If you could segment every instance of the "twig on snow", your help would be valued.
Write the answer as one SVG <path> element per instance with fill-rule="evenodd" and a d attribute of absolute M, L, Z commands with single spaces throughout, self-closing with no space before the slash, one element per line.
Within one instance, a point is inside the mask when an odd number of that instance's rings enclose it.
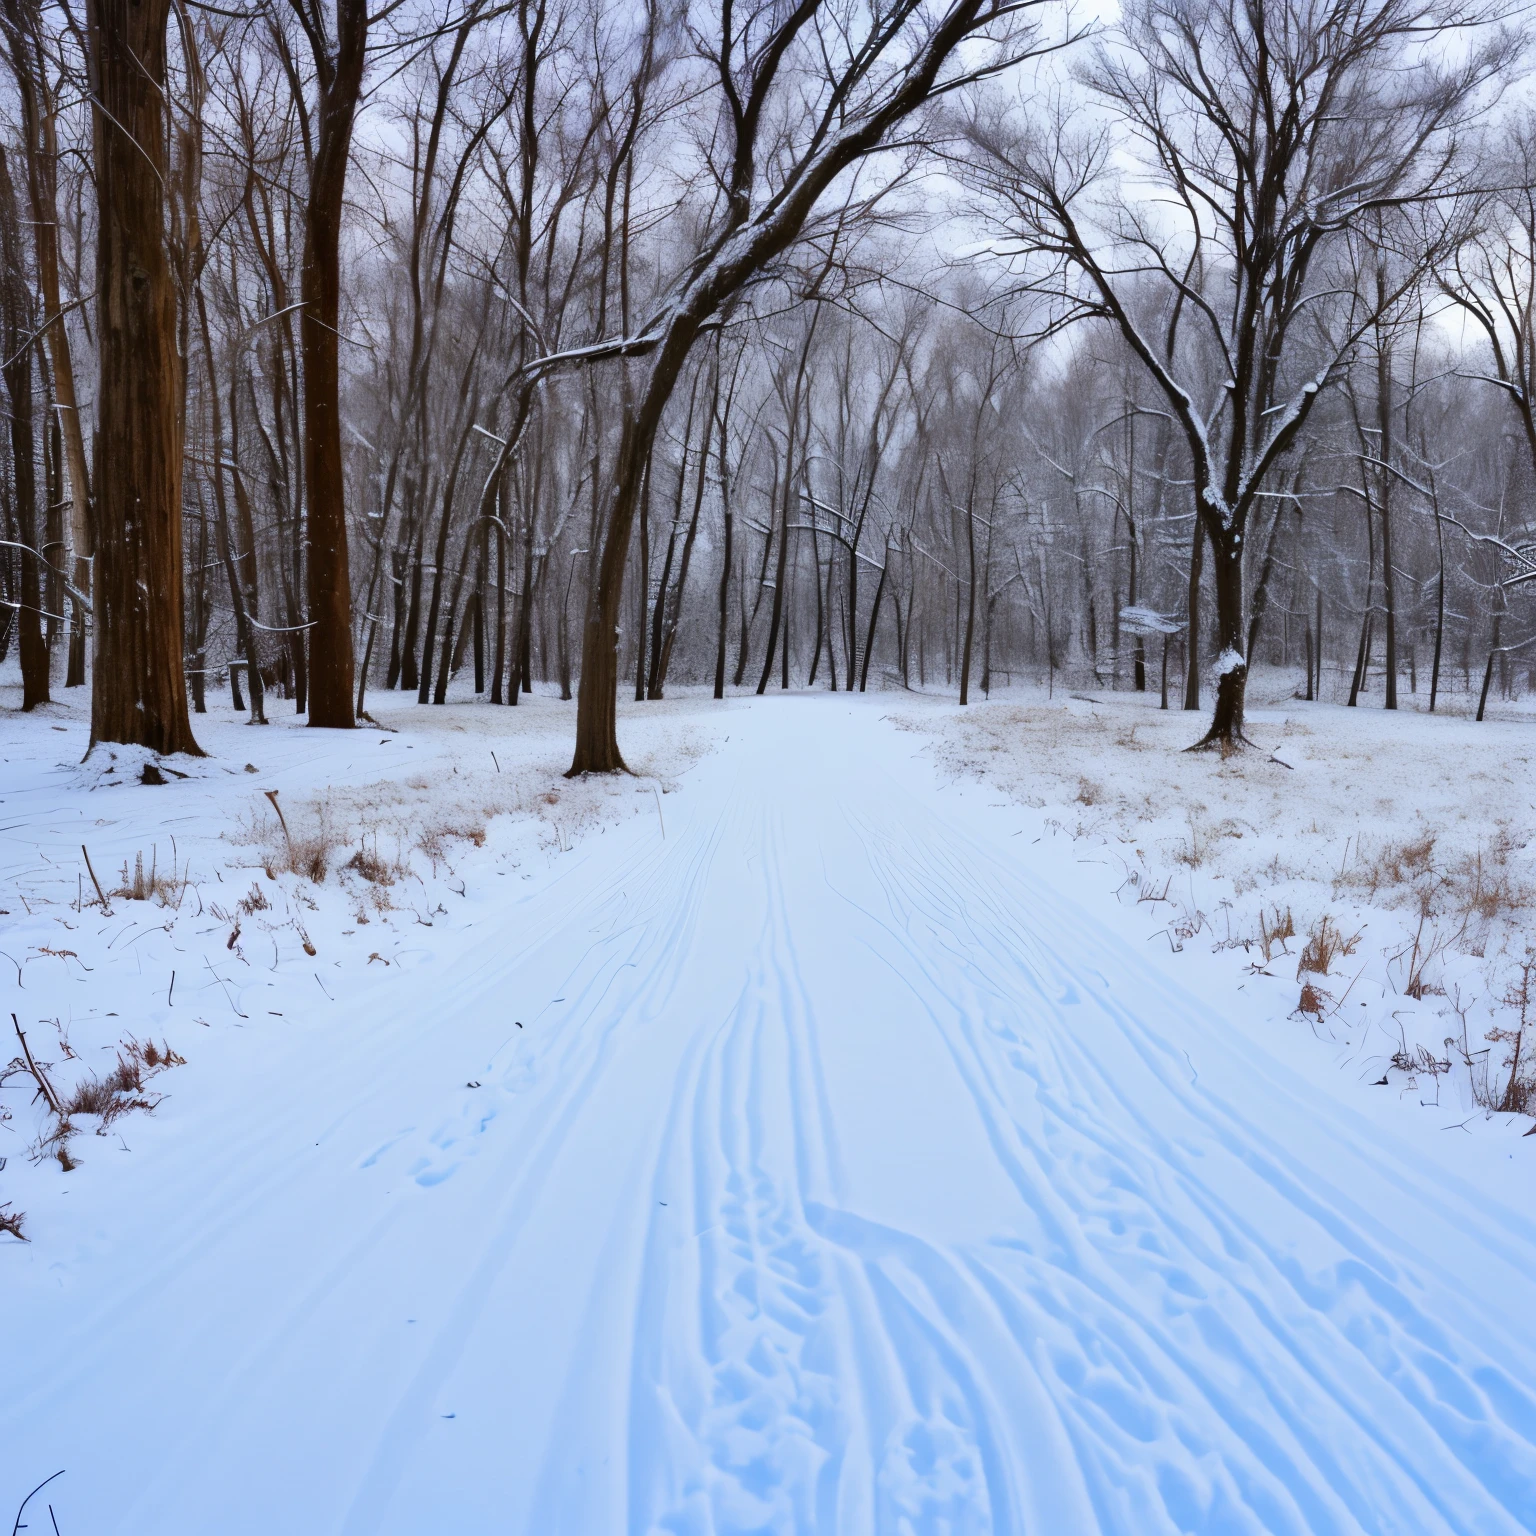
<path fill-rule="evenodd" d="M 28 1069 L 36 1082 L 52 1113 L 61 1121 L 65 1118 L 64 1110 L 56 1092 L 42 1070 L 37 1064 L 32 1056 L 24 1033 L 21 1029 L 16 1013 L 12 1012 L 13 1026 L 22 1046 Z"/>

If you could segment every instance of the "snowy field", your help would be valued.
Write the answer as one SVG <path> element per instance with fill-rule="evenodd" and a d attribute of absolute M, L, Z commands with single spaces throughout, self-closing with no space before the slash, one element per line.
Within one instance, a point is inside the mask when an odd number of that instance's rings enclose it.
<path fill-rule="evenodd" d="M 896 693 L 620 706 L 634 780 L 565 782 L 573 707 L 542 697 L 516 710 L 371 702 L 381 728 L 346 734 L 242 726 L 225 708 L 195 722 L 210 757 L 164 785 L 139 785 L 136 760 L 84 767 L 83 699 L 20 717 L 0 687 L 0 955 L 7 1002 L 73 1133 L 62 1137 L 14 1034 L 0 1105 L 0 1196 L 26 1241 L 0 1234 L 6 1369 L 0 1399 L 0 1512 L 61 1468 L 22 1519 L 63 1534 L 556 1533 L 1498 1533 L 1536 1530 L 1536 1245 L 1528 1116 L 1507 1111 L 1526 947 L 1536 933 L 1536 721 L 1439 719 L 1262 699 L 1240 761 L 1178 755 L 1193 722 L 1142 697 L 1016 693 L 970 709 Z"/>

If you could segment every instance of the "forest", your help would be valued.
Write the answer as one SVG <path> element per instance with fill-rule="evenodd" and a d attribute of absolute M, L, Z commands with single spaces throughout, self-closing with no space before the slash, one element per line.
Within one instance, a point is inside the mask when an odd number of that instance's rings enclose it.
<path fill-rule="evenodd" d="M 511 707 L 539 683 L 579 697 L 574 772 L 619 768 L 613 698 L 660 699 L 668 686 L 944 689 L 967 700 L 1017 676 L 1160 693 L 1168 707 L 1212 711 L 1201 742 L 1239 745 L 1249 662 L 1296 668 L 1305 696 L 1370 703 L 1515 696 L 1529 684 L 1536 553 L 1536 131 L 1519 91 L 1523 41 L 1509 17 L 1444 4 L 1130 4 L 1111 24 L 1042 3 L 617 7 L 570 0 L 451 6 L 101 4 L 94 9 L 7 0 L 0 245 L 7 412 L 0 653 L 17 648 L 28 709 L 62 688 L 91 687 L 93 738 L 195 753 L 195 716 L 218 689 L 257 724 L 278 708 L 348 728 L 380 689 L 443 705 L 454 682 Z"/>
<path fill-rule="evenodd" d="M 0 1522 L 79 1536 L 1534 1536 L 1536 1521 L 1536 455 L 1536 10 L 1512 0 L 0 0 L 0 1034 Z"/>

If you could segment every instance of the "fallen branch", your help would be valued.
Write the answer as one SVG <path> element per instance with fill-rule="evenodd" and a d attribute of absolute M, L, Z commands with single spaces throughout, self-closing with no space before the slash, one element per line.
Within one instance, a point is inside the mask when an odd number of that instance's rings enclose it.
<path fill-rule="evenodd" d="M 110 905 L 91 864 L 86 846 L 81 844 L 82 852 L 105 916 L 112 917 Z"/>
<path fill-rule="evenodd" d="M 52 1113 L 62 1122 L 65 1117 L 63 1107 L 53 1087 L 31 1055 L 30 1049 L 14 1011 L 12 1017 L 15 1030 L 21 1043 L 28 1069 L 36 1082 Z"/>

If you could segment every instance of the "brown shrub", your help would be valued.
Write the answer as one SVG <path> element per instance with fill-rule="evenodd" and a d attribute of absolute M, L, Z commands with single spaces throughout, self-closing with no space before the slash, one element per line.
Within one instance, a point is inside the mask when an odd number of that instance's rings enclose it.
<path fill-rule="evenodd" d="M 1309 982 L 1303 984 L 1296 1013 L 1309 1015 L 1320 1020 L 1323 1015 L 1326 1005 L 1332 999 L 1327 992 Z"/>
<path fill-rule="evenodd" d="M 26 1213 L 13 1210 L 8 1203 L 0 1206 L 0 1233 L 6 1233 L 21 1241 L 28 1241 L 21 1230 Z"/>
<path fill-rule="evenodd" d="M 184 1059 L 167 1045 L 130 1037 L 121 1044 L 115 1065 L 103 1076 L 89 1076 L 78 1082 L 64 1103 L 64 1114 L 61 1123 L 67 1125 L 71 1115 L 97 1115 L 105 1125 L 133 1109 L 152 1110 L 158 1101 L 144 1097 L 145 1079 L 171 1066 L 184 1064 Z"/>
<path fill-rule="evenodd" d="M 384 861 L 378 854 L 376 848 L 372 852 L 361 845 L 343 867 L 356 873 L 372 884 L 380 886 L 392 886 L 396 877 L 396 870 Z"/>
<path fill-rule="evenodd" d="M 1347 939 L 1330 916 L 1325 914 L 1309 935 L 1300 957 L 1297 975 L 1299 980 L 1307 973 L 1323 976 L 1329 975 L 1335 960 L 1354 954 L 1362 936 L 1359 932 Z"/>

